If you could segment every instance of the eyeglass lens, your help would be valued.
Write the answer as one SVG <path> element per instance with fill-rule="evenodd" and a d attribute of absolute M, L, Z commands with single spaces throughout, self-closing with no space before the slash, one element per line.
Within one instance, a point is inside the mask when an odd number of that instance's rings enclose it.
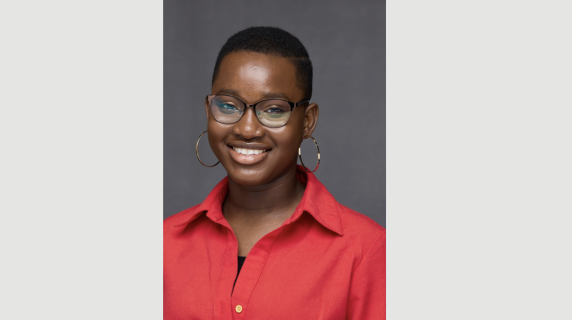
<path fill-rule="evenodd" d="M 288 102 L 280 100 L 266 100 L 259 103 L 255 106 L 255 113 L 262 124 L 268 127 L 279 127 L 284 126 L 287 122 L 291 112 L 291 108 Z M 213 115 L 217 121 L 226 124 L 232 124 L 238 122 L 241 118 L 245 111 L 245 105 L 242 101 L 230 96 L 215 96 L 211 101 L 210 107 Z"/>

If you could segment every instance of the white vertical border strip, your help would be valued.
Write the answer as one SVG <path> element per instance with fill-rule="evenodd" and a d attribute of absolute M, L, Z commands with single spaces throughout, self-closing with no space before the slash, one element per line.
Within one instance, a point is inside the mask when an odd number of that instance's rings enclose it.
<path fill-rule="evenodd" d="M 160 319 L 162 315 L 162 16 L 162 2 L 115 1 L 5 1 L 0 4 L 0 38 L 2 42 L 0 65 L 0 132 L 1 146 L 0 185 L 2 189 L 0 235 L 1 256 L 0 291 L 2 298 L 1 319 Z"/>
<path fill-rule="evenodd" d="M 496 0 L 492 1 L 390 1 L 387 5 L 387 287 L 388 319 L 572 319 L 572 280 L 572 99 L 572 4 L 568 1 L 547 1 L 541 2 Z"/>

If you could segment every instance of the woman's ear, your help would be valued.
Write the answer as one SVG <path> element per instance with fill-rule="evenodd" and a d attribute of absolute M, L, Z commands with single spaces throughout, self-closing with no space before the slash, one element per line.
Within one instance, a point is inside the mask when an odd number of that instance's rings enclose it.
<path fill-rule="evenodd" d="M 304 139 L 310 137 L 314 131 L 317 124 L 318 119 L 319 115 L 319 108 L 317 104 L 316 103 L 312 103 L 308 105 L 308 106 L 304 108 L 305 113 L 304 124 Z"/>
<path fill-rule="evenodd" d="M 210 114 L 209 109 L 209 107 L 208 98 L 205 98 L 205 108 L 207 119 L 208 120 Z"/>

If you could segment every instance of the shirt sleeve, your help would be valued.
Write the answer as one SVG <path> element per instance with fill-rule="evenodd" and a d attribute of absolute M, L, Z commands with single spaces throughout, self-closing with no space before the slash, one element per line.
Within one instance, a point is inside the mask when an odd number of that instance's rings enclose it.
<path fill-rule="evenodd" d="M 346 319 L 386 319 L 386 252 L 385 229 L 373 243 L 363 258 L 362 261 L 355 271 L 351 282 Z"/>

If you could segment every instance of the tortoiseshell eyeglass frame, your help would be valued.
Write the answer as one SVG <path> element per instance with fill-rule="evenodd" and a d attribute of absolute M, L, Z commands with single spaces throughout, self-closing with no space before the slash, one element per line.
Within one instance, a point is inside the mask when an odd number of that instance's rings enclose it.
<path fill-rule="evenodd" d="M 208 104 L 209 108 L 213 107 L 211 103 L 215 96 L 224 96 L 231 97 L 241 102 L 244 106 L 244 110 L 249 107 L 253 107 L 253 111 L 256 111 L 256 106 L 261 103 L 266 101 L 273 100 L 278 100 L 283 101 L 289 104 L 291 108 L 290 112 L 292 112 L 295 107 L 301 106 L 306 104 L 310 102 L 310 100 L 304 100 L 297 102 L 292 102 L 287 100 L 276 98 L 271 98 L 262 100 L 255 103 L 251 105 L 234 96 L 226 94 L 221 94 L 217 95 L 206 95 L 206 101 Z M 285 126 L 288 122 L 290 115 L 287 120 L 282 126 L 274 127 L 270 127 L 266 125 L 262 122 L 258 116 L 256 117 L 262 125 L 269 128 L 279 128 Z M 238 118 L 235 122 L 229 123 L 225 123 L 218 120 L 213 116 L 216 121 L 223 124 L 233 124 L 239 122 L 242 118 L 246 112 L 243 112 L 240 118 Z M 211 112 L 212 114 L 212 109 Z"/>

